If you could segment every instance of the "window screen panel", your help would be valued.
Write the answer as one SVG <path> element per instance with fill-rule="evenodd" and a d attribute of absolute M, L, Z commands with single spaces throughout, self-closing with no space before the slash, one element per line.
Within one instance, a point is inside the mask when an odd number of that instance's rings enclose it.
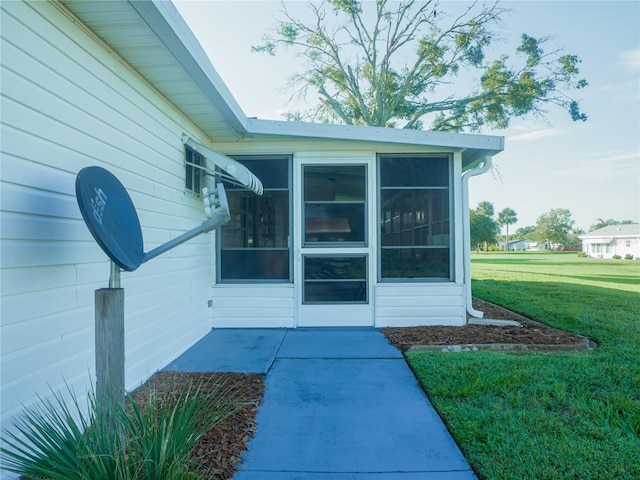
<path fill-rule="evenodd" d="M 356 303 L 367 303 L 367 258 L 364 254 L 359 256 L 305 256 L 303 262 L 304 273 L 303 300 L 305 304 Z"/>
<path fill-rule="evenodd" d="M 381 242 L 383 246 L 432 246 L 436 245 L 449 246 L 449 205 L 448 190 L 442 190 L 424 189 L 420 190 L 408 189 L 385 189 L 380 192 L 381 224 Z"/>
<path fill-rule="evenodd" d="M 259 196 L 236 185 L 230 184 L 226 187 L 230 210 L 231 220 L 220 228 L 218 236 L 219 254 L 218 279 L 222 282 L 290 282 L 292 278 L 291 255 L 291 202 L 290 173 L 291 161 L 290 157 L 234 157 L 234 159 L 243 164 L 262 181 L 264 188 L 263 196 Z"/>
<path fill-rule="evenodd" d="M 223 249 L 222 252 L 220 268 L 221 269 L 220 276 L 221 280 L 235 281 L 264 280 L 289 281 L 289 252 L 286 248 L 277 250 L 273 249 L 266 250 L 258 249 Z"/>
<path fill-rule="evenodd" d="M 449 258 L 450 252 L 449 248 L 383 248 L 381 251 L 381 273 L 384 278 L 417 279 L 415 278 L 448 278 L 450 266 Z"/>
<path fill-rule="evenodd" d="M 223 248 L 287 248 L 289 233 L 289 191 L 265 191 L 262 196 L 258 196 L 251 192 L 244 190 L 234 190 L 227 193 L 231 216 L 231 220 L 222 227 L 220 237 Z"/>
<path fill-rule="evenodd" d="M 303 171 L 304 184 L 303 188 L 304 208 L 304 246 L 315 244 L 343 244 L 348 243 L 365 245 L 367 240 L 366 236 L 366 192 L 367 170 L 365 165 L 306 165 Z"/>
<path fill-rule="evenodd" d="M 451 212 L 451 160 L 447 157 L 400 155 L 380 155 L 379 160 L 379 271 L 382 280 L 425 279 L 450 279 L 452 259 Z"/>
<path fill-rule="evenodd" d="M 326 242 L 352 242 L 365 243 L 365 207 L 364 203 L 305 203 L 305 243 Z"/>
<path fill-rule="evenodd" d="M 449 159 L 446 157 L 439 158 L 427 157 L 385 157 L 380 158 L 380 183 L 381 187 L 449 187 Z"/>

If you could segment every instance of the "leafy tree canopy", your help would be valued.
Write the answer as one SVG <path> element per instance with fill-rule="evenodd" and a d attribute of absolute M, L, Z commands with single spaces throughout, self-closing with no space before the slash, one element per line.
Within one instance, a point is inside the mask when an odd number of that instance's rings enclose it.
<path fill-rule="evenodd" d="M 490 5 L 474 2 L 460 13 L 449 15 L 446 11 L 452 5 L 435 0 L 416 0 L 367 2 L 355 0 L 327 0 L 321 3 L 309 3 L 314 19 L 307 22 L 294 18 L 283 3 L 282 16 L 274 32 L 265 34 L 262 45 L 254 46 L 252 50 L 275 55 L 281 47 L 292 47 L 301 58 L 300 71 L 289 81 L 297 96 L 305 97 L 309 91 L 319 94 L 319 103 L 309 112 L 290 112 L 287 117 L 294 120 L 309 120 L 350 124 L 421 129 L 425 121 L 431 121 L 431 129 L 446 131 L 478 131 L 485 127 L 501 129 L 507 127 L 512 118 L 532 114 L 544 117 L 552 105 L 567 110 L 573 120 L 586 120 L 577 103 L 568 93 L 587 86 L 587 82 L 579 77 L 580 57 L 554 48 L 547 50 L 549 38 L 535 38 L 523 33 L 516 51 L 490 60 L 485 54 L 496 39 L 494 32 L 501 26 L 501 18 L 506 11 L 496 2 Z M 456 77 L 465 70 L 476 78 L 470 90 L 451 93 Z"/>
<path fill-rule="evenodd" d="M 489 202 L 485 201 L 479 203 L 477 209 L 471 209 L 469 218 L 470 224 L 470 242 L 472 247 L 483 244 L 485 247 L 490 244 L 494 244 L 500 229 L 499 225 L 493 218 L 494 206 Z"/>
<path fill-rule="evenodd" d="M 494 207 L 492 203 L 488 201 L 483 201 L 479 202 L 475 210 L 476 213 L 484 215 L 491 217 L 493 217 L 495 213 L 495 211 Z"/>
<path fill-rule="evenodd" d="M 518 228 L 513 236 L 513 240 L 522 240 L 533 239 L 534 234 L 536 226 L 528 226 L 524 227 Z"/>
<path fill-rule="evenodd" d="M 539 243 L 547 242 L 551 245 L 566 245 L 570 244 L 571 234 L 572 229 L 575 222 L 571 218 L 571 214 L 569 210 L 565 209 L 552 209 L 548 212 L 543 214 L 537 219 L 534 239 Z"/>

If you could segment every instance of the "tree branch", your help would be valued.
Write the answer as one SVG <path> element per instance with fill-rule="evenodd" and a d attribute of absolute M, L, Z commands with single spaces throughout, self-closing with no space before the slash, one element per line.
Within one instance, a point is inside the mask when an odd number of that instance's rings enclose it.
<path fill-rule="evenodd" d="M 266 44 L 256 49 L 274 54 L 279 46 L 295 48 L 305 60 L 305 70 L 290 79 L 290 86 L 297 86 L 297 95 L 306 95 L 309 87 L 317 88 L 321 101 L 313 115 L 338 119 L 345 123 L 387 126 L 402 120 L 406 129 L 420 127 L 423 117 L 438 112 L 433 128 L 457 130 L 469 129 L 476 130 L 486 124 L 500 129 L 507 126 L 511 118 L 529 114 L 545 116 L 547 106 L 556 105 L 568 110 L 574 119 L 587 119 L 565 90 L 584 87 L 587 81 L 577 79 L 579 58 L 573 55 L 560 56 L 559 49 L 546 53 L 540 47 L 547 40 L 524 36 L 516 52 L 524 63 L 518 67 L 509 66 L 506 54 L 487 66 L 484 60 L 484 49 L 493 39 L 492 27 L 500 24 L 500 17 L 505 11 L 496 2 L 486 7 L 475 2 L 441 28 L 442 23 L 449 20 L 441 13 L 439 0 L 405 0 L 396 4 L 386 0 L 375 0 L 375 18 L 364 11 L 362 7 L 373 4 L 355 0 L 328 0 L 326 4 L 310 4 L 315 20 L 306 24 L 293 18 L 283 4 L 284 21 L 280 23 L 276 38 L 265 38 Z M 440 85 L 449 84 L 461 68 L 477 69 L 481 75 L 478 87 L 469 94 L 435 101 L 428 97 L 437 92 Z M 343 14 L 345 18 L 337 28 L 329 28 L 327 4 L 333 7 L 335 14 Z M 411 44 L 418 44 L 411 63 L 402 58 Z"/>

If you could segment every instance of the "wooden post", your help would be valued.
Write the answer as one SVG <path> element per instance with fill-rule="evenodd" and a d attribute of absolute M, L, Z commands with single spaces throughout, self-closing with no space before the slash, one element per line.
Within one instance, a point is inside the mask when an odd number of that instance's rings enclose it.
<path fill-rule="evenodd" d="M 95 290 L 95 345 L 96 367 L 96 400 L 103 405 L 108 405 L 114 402 L 124 406 L 125 373 L 124 326 L 124 288 L 107 288 Z"/>

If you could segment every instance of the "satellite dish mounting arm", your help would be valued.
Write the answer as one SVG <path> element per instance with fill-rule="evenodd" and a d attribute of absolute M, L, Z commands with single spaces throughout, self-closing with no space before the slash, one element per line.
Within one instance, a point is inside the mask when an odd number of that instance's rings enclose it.
<path fill-rule="evenodd" d="M 210 232 L 228 222 L 231 218 L 228 203 L 223 185 L 218 183 L 217 190 L 210 192 L 206 187 L 203 191 L 205 211 L 209 219 L 193 229 L 153 249 L 148 252 L 144 253 L 141 263 L 145 263 L 150 260 L 183 243 L 201 234 Z"/>

